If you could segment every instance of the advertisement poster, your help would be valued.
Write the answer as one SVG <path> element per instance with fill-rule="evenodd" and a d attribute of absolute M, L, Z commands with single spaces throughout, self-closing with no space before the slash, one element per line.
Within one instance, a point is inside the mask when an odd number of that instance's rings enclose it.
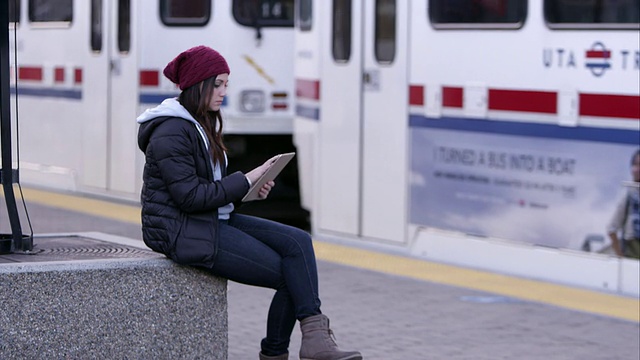
<path fill-rule="evenodd" d="M 607 227 L 617 203 L 626 191 L 624 184 L 631 180 L 630 169 L 631 157 L 639 146 L 626 143 L 605 142 L 458 131 L 415 126 L 411 131 L 410 220 L 413 224 L 463 232 L 469 234 L 506 239 L 553 247 L 585 250 L 585 246 L 601 248 L 608 244 Z"/>

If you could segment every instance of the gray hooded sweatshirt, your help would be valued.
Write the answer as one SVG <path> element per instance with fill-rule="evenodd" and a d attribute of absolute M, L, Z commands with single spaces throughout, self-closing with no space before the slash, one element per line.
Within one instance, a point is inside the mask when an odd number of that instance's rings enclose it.
<path fill-rule="evenodd" d="M 193 124 L 199 132 L 201 138 L 208 150 L 210 146 L 209 141 L 202 127 L 182 105 L 176 98 L 168 98 L 156 107 L 145 110 L 141 115 L 137 117 L 137 123 L 141 124 L 159 117 L 174 117 L 181 118 Z M 230 203 L 218 209 L 219 219 L 225 220 L 229 219 L 229 215 L 233 210 L 235 206 L 231 203 Z M 212 159 L 209 160 L 212 162 L 213 176 L 214 180 L 220 180 L 222 176 L 220 165 L 217 163 L 214 164 Z M 228 161 L 225 152 L 225 164 Z"/>

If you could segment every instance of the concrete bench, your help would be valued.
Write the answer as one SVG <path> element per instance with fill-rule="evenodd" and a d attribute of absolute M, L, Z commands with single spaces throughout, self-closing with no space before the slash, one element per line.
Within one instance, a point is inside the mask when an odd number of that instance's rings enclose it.
<path fill-rule="evenodd" d="M 227 359 L 228 349 L 227 286 L 226 280 L 212 276 L 201 270 L 177 265 L 163 256 L 148 258 L 68 261 L 64 262 L 0 263 L 0 358 L 11 359 Z"/>

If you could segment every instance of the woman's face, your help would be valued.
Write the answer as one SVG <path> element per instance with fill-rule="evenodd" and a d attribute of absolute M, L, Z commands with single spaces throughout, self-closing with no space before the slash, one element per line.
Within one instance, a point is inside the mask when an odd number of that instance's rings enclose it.
<path fill-rule="evenodd" d="M 229 74 L 225 73 L 217 75 L 215 82 L 213 94 L 212 98 L 211 98 L 209 106 L 212 111 L 216 111 L 220 110 L 220 108 L 226 95 L 226 92 L 228 84 L 228 78 Z"/>
<path fill-rule="evenodd" d="M 636 182 L 640 182 L 640 155 L 636 155 L 633 160 L 633 162 L 631 166 L 631 171 L 633 179 Z"/>

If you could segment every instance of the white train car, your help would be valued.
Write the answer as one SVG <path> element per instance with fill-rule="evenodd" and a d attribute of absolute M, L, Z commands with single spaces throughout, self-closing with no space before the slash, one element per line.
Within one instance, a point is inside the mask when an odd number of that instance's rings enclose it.
<path fill-rule="evenodd" d="M 634 0 L 579 1 L 571 0 L 347 0 L 321 1 L 299 0 L 297 4 L 295 53 L 296 109 L 293 138 L 298 150 L 303 204 L 310 212 L 315 235 L 402 252 L 427 259 L 627 294 L 639 294 L 639 262 L 605 255 L 608 242 L 606 228 L 630 175 L 630 159 L 640 146 L 640 1 Z"/>
<path fill-rule="evenodd" d="M 223 108 L 227 141 L 233 165 L 239 167 L 262 162 L 276 152 L 292 151 L 293 91 L 293 0 L 225 0 L 158 0 L 148 1 L 112 0 L 10 0 L 10 21 L 14 21 L 10 35 L 12 79 L 12 94 L 19 93 L 17 102 L 12 98 L 12 116 L 18 115 L 20 182 L 82 193 L 138 199 L 144 158 L 137 146 L 137 126 L 135 119 L 144 109 L 155 106 L 165 98 L 178 95 L 179 89 L 162 75 L 165 65 L 180 52 L 195 45 L 208 45 L 220 51 L 228 60 L 231 70 L 230 86 Z"/>

